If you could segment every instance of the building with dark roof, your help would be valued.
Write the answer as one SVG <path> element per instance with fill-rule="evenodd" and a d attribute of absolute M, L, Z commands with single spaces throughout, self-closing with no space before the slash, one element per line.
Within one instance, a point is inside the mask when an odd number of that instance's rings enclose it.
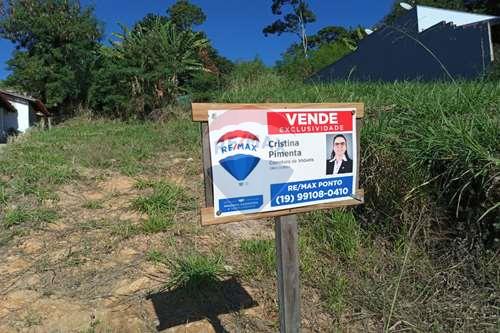
<path fill-rule="evenodd" d="M 421 80 L 426 81 L 448 79 L 473 79 L 485 74 L 495 60 L 496 48 L 500 48 L 500 17 L 482 15 L 422 6 L 416 6 L 408 10 L 406 14 L 400 17 L 391 25 L 381 25 L 362 40 L 359 44 L 357 50 L 347 55 L 311 76 L 309 80 L 315 82 L 329 82 L 337 80 L 376 81 Z"/>
<path fill-rule="evenodd" d="M 5 142 L 7 136 L 25 132 L 36 123 L 40 118 L 45 124 L 45 120 L 51 117 L 50 113 L 42 102 L 38 99 L 8 90 L 0 90 L 0 142 Z"/>

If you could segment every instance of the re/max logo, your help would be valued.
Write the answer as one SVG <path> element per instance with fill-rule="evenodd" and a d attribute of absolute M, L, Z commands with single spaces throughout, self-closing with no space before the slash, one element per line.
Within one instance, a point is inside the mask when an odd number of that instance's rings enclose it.
<path fill-rule="evenodd" d="M 218 146 L 222 154 L 238 150 L 247 151 L 257 151 L 257 144 L 245 143 L 230 143 L 226 145 Z"/>

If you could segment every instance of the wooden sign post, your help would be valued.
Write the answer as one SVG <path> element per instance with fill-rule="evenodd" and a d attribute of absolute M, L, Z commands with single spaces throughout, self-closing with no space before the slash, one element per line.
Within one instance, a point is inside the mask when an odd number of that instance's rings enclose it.
<path fill-rule="evenodd" d="M 277 267 L 279 312 L 280 312 L 280 332 L 292 333 L 296 333 L 300 331 L 300 295 L 299 264 L 298 241 L 298 230 L 297 215 L 286 215 L 288 216 L 277 217 L 275 223 L 275 235 Z"/>
<path fill-rule="evenodd" d="M 359 138 L 365 106 L 361 103 L 275 104 L 202 104 L 193 103 L 192 108 L 193 121 L 201 122 L 206 207 L 201 209 L 201 225 L 211 225 L 271 217 L 275 218 L 275 230 L 280 326 L 280 333 L 295 333 L 300 331 L 300 294 L 297 214 L 316 210 L 358 205 L 364 203 L 364 192 L 359 187 L 360 147 Z M 349 144 L 351 153 L 352 160 L 346 150 Z M 337 157 L 343 150 L 343 160 Z"/>

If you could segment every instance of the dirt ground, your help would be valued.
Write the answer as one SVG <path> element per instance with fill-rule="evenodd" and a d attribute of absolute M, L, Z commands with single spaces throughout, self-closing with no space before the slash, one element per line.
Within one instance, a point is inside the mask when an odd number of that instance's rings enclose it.
<path fill-rule="evenodd" d="M 130 226 L 139 225 L 146 217 L 130 208 L 131 201 L 145 193 L 134 186 L 138 179 L 112 173 L 103 174 L 92 170 L 82 170 L 83 180 L 62 186 L 57 192 L 58 200 L 44 202 L 45 206 L 55 208 L 60 216 L 57 220 L 17 237 L 7 246 L 0 247 L 0 332 L 193 332 L 278 332 L 278 313 L 274 280 L 256 281 L 240 279 L 237 273 L 220 282 L 219 286 L 193 295 L 180 290 L 165 290 L 164 286 L 169 274 L 168 266 L 151 262 L 147 257 L 148 251 L 155 250 L 174 254 L 184 248 L 193 248 L 203 253 L 223 250 L 229 270 L 237 272 L 242 259 L 236 256 L 241 239 L 272 239 L 275 235 L 270 221 L 254 221 L 211 227 L 200 227 L 197 208 L 176 217 L 175 225 L 167 232 L 152 234 L 130 233 Z M 202 203 L 202 188 L 203 177 L 197 161 L 174 158 L 171 163 L 158 163 L 158 170 L 140 177 L 174 182 L 196 197 L 199 207 Z M 329 332 L 333 318 L 322 311 L 319 297 L 314 290 L 303 288 L 303 332 Z M 83 204 L 90 201 L 100 203 L 94 207 Z"/>

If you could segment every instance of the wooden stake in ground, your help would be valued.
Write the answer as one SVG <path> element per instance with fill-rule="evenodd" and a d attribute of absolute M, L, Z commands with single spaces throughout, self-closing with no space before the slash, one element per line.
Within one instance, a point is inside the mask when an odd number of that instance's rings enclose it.
<path fill-rule="evenodd" d="M 299 271 L 298 234 L 297 215 L 288 215 L 275 218 L 275 234 L 277 262 L 278 294 L 280 318 L 280 333 L 298 333 L 300 330 L 300 294 Z"/>
<path fill-rule="evenodd" d="M 364 192 L 359 188 L 360 150 L 359 140 L 364 108 L 363 103 L 325 103 L 303 104 L 298 103 L 274 104 L 201 104 L 193 103 L 192 108 L 193 121 L 202 122 L 203 165 L 204 169 L 206 207 L 201 209 L 201 225 L 211 225 L 262 218 L 275 218 L 275 228 L 279 307 L 280 315 L 280 333 L 298 333 L 300 329 L 300 294 L 299 271 L 298 236 L 297 214 L 310 211 L 362 204 Z M 348 128 L 354 129 L 351 134 L 356 147 L 355 152 L 356 177 L 350 175 L 352 183 L 348 187 L 340 188 L 341 184 L 310 192 L 311 197 L 323 198 L 327 192 L 332 198 L 339 190 L 345 191 L 345 196 L 338 200 L 326 202 L 320 200 L 315 204 L 313 200 L 307 205 L 300 206 L 294 205 L 287 209 L 285 204 L 283 209 L 269 209 L 265 211 L 246 214 L 245 211 L 252 210 L 248 206 L 244 209 L 236 209 L 240 213 L 223 216 L 215 215 L 214 200 L 222 201 L 227 200 L 228 192 L 222 195 L 219 190 L 216 195 L 213 176 L 211 147 L 208 123 L 209 111 L 214 111 L 222 114 L 245 111 L 245 115 L 254 112 L 263 112 L 274 113 L 286 111 L 295 112 L 299 110 L 306 112 L 321 112 L 321 108 L 341 113 L 350 121 L 343 120 Z M 316 178 L 312 180 L 306 178 L 297 180 L 304 183 L 319 184 L 322 180 L 315 179 L 321 175 L 328 181 L 333 177 L 323 172 L 323 157 L 316 158 L 321 161 L 321 167 L 316 168 Z M 234 125 L 241 122 L 242 130 L 246 129 L 240 114 L 228 124 Z M 228 195 L 233 199 L 239 199 L 243 202 L 250 197 L 239 197 L 235 195 Z M 289 194 L 285 192 L 287 200 L 295 200 L 294 194 Z M 335 135 L 335 130 L 325 135 Z M 255 193 L 250 193 L 251 198 L 255 199 Z M 270 190 L 263 187 L 261 192 Z M 335 117 L 335 127 L 339 124 Z M 239 202 L 230 204 L 238 206 Z M 260 195 L 262 201 L 265 195 Z M 219 130 L 223 124 L 219 123 Z M 352 122 L 356 121 L 356 127 Z"/>

